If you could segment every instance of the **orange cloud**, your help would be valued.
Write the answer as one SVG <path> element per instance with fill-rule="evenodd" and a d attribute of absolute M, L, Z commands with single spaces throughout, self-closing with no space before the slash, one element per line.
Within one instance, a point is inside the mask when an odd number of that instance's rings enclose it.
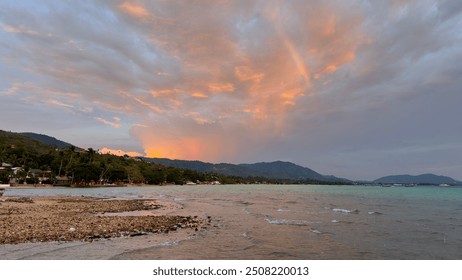
<path fill-rule="evenodd" d="M 199 99 L 207 99 L 208 97 L 209 96 L 204 93 L 199 91 L 195 91 L 197 92 L 194 92 L 190 95 L 193 97 Z"/>
<path fill-rule="evenodd" d="M 137 102 L 142 105 L 159 114 L 162 113 L 163 110 L 159 107 L 138 97 L 134 96 L 131 96 L 131 98 Z M 130 96 L 129 94 L 128 96 Z"/>
<path fill-rule="evenodd" d="M 257 83 L 261 82 L 265 75 L 263 72 L 257 72 L 253 71 L 250 67 L 245 65 L 246 66 L 243 66 L 235 67 L 235 74 L 238 79 L 242 81 L 253 81 Z"/>
<path fill-rule="evenodd" d="M 138 18 L 145 18 L 149 16 L 150 15 L 149 11 L 145 8 L 143 6 L 128 2 L 124 2 L 124 3 L 119 5 L 118 7 L 124 12 Z"/>
<path fill-rule="evenodd" d="M 183 137 L 180 139 L 170 139 L 167 141 L 160 141 L 156 143 L 152 143 L 151 145 L 147 144 L 145 148 L 145 151 L 148 157 L 168 158 L 177 159 L 191 159 L 204 158 L 204 144 L 200 139 L 187 137 Z"/>
<path fill-rule="evenodd" d="M 60 107 L 70 108 L 74 108 L 74 106 L 69 104 L 64 103 L 60 101 L 53 99 L 48 99 L 47 102 L 49 104 Z"/>
<path fill-rule="evenodd" d="M 223 83 L 212 83 L 208 85 L 208 89 L 209 91 L 214 93 L 227 92 L 231 92 L 235 91 L 235 87 L 232 83 L 228 83 L 227 82 Z"/>
<path fill-rule="evenodd" d="M 122 156 L 127 155 L 131 157 L 140 157 L 144 156 L 143 154 L 136 152 L 126 152 L 122 150 L 119 150 L 111 149 L 107 147 L 104 147 L 98 151 L 101 154 L 110 154 L 118 156 Z"/>
<path fill-rule="evenodd" d="M 191 137 L 187 136 L 179 137 L 174 137 L 168 136 L 166 137 L 157 137 L 145 139 L 142 139 L 145 148 L 145 152 L 148 157 L 168 158 L 175 159 L 196 160 L 194 159 L 215 160 L 220 153 L 219 150 L 221 145 L 215 141 L 207 141 L 201 137 Z"/>
<path fill-rule="evenodd" d="M 298 71 L 299 75 L 303 77 L 306 87 L 312 86 L 311 85 L 310 75 L 307 67 L 305 63 L 298 52 L 295 48 L 293 44 L 288 38 L 284 36 L 283 39 L 288 51 L 289 52 L 292 59 L 295 64 L 296 68 Z"/>
<path fill-rule="evenodd" d="M 178 159 L 193 160 L 199 159 L 213 162 L 226 159 L 231 161 L 236 154 L 236 144 L 232 139 L 233 129 L 228 128 L 228 131 L 223 131 L 217 124 L 203 125 L 198 123 L 192 118 L 188 117 L 188 120 L 179 121 L 175 126 L 168 126 L 152 124 L 149 128 L 137 126 L 132 127 L 131 132 L 142 143 L 145 152 L 148 157 L 154 157 Z"/>
<path fill-rule="evenodd" d="M 327 74 L 329 74 L 334 72 L 339 68 L 335 65 L 328 65 L 325 69 L 319 72 L 314 75 L 314 79 L 318 79 L 324 75 Z"/>
<path fill-rule="evenodd" d="M 295 101 L 295 99 L 304 95 L 304 94 L 301 88 L 293 88 L 281 93 L 281 98 L 282 104 L 292 106 L 296 104 Z"/>
<path fill-rule="evenodd" d="M 151 95 L 154 97 L 161 97 L 168 96 L 174 94 L 181 92 L 180 91 L 176 89 L 163 89 L 161 90 L 153 90 L 151 91 Z"/>
<path fill-rule="evenodd" d="M 120 128 L 121 125 L 118 123 L 106 120 L 106 119 L 99 117 L 95 117 L 96 120 L 104 124 L 111 126 L 115 128 Z"/>
<path fill-rule="evenodd" d="M 336 31 L 336 17 L 332 14 L 330 14 L 326 19 L 321 28 L 321 33 L 323 36 L 327 36 L 334 35 Z"/>
<path fill-rule="evenodd" d="M 291 129 L 292 113 L 299 111 L 317 112 L 318 103 L 316 93 L 326 85 L 325 80 L 318 79 L 331 75 L 355 59 L 357 48 L 362 43 L 361 29 L 361 15 L 347 5 L 339 8 L 319 1 L 314 6 L 292 2 L 287 4 L 288 13 L 281 9 L 279 2 L 262 2 L 257 16 L 246 7 L 229 2 L 209 5 L 214 12 L 204 15 L 200 6 L 175 6 L 173 14 L 144 23 L 150 39 L 179 64 L 178 75 L 170 69 L 161 69 L 155 72 L 170 74 L 151 83 L 148 97 L 133 97 L 135 101 L 154 110 L 141 122 L 150 128 L 133 127 L 132 134 L 139 138 L 147 154 L 153 156 L 212 160 L 225 156 L 229 149 L 218 148 L 225 144 L 230 147 L 249 144 L 241 139 L 252 138 L 264 145 L 265 140 L 282 135 Z M 233 11 L 246 16 L 228 17 Z M 190 111 L 198 112 L 198 115 L 184 115 Z M 237 134 L 228 134 L 223 131 L 231 131 Z"/>

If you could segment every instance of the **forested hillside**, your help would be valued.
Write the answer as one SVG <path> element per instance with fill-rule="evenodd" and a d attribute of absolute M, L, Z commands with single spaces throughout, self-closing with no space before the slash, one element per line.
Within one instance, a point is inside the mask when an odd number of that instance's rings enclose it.
<path fill-rule="evenodd" d="M 18 133 L 0 131 L 0 161 L 2 165 L 0 172 L 0 183 L 8 183 L 14 178 L 14 182 L 21 184 L 25 182 L 30 183 L 43 183 L 49 184 L 54 183 L 56 176 L 67 177 L 73 184 L 80 185 L 124 183 L 131 183 L 138 184 L 142 183 L 153 184 L 183 184 L 187 182 L 211 182 L 218 181 L 222 183 L 238 183 L 242 182 L 241 178 L 214 174 L 196 172 L 147 162 L 139 158 L 133 158 L 126 156 L 103 155 L 91 148 L 84 150 L 71 145 L 67 148 L 59 149 Z"/>

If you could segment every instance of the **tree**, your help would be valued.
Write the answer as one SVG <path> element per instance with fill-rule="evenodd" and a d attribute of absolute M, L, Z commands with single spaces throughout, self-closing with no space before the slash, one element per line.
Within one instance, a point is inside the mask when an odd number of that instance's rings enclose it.
<path fill-rule="evenodd" d="M 6 184 L 4 183 L 9 183 L 10 175 L 11 177 L 12 173 L 11 170 L 6 169 L 4 170 L 0 170 L 0 183 Z"/>
<path fill-rule="evenodd" d="M 130 183 L 144 183 L 145 179 L 140 169 L 137 165 L 130 165 L 126 167 L 127 176 Z"/>
<path fill-rule="evenodd" d="M 144 165 L 141 171 L 146 183 L 149 184 L 153 184 L 160 185 L 166 183 L 167 177 L 166 173 L 163 168 L 156 167 L 154 166 Z"/>
<path fill-rule="evenodd" d="M 97 166 L 90 164 L 86 163 L 88 164 L 79 164 L 72 168 L 72 171 L 74 182 L 81 184 L 87 184 L 92 182 L 96 182 L 99 180 L 99 176 L 101 171 Z"/>

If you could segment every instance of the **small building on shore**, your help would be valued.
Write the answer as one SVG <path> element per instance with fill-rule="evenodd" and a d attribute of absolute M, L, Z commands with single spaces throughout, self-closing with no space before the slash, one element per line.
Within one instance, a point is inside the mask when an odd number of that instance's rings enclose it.
<path fill-rule="evenodd" d="M 29 179 L 35 179 L 37 183 L 41 184 L 44 183 L 51 183 L 52 179 L 52 172 L 50 171 L 44 171 L 40 169 L 30 169 L 28 173 L 26 178 Z"/>
<path fill-rule="evenodd" d="M 71 186 L 71 179 L 67 176 L 56 176 L 55 181 L 53 185 L 56 186 Z"/>

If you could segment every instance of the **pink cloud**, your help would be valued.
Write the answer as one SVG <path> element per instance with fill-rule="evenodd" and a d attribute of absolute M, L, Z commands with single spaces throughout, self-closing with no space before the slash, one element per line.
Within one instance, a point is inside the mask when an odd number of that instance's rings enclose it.
<path fill-rule="evenodd" d="M 148 10 L 144 7 L 138 4 L 132 3 L 128 1 L 123 3 L 118 6 L 123 12 L 131 15 L 135 17 L 141 18 L 145 18 L 149 16 L 150 14 Z"/>
<path fill-rule="evenodd" d="M 96 120 L 106 125 L 116 128 L 120 128 L 121 124 L 117 122 L 113 122 L 100 117 L 95 117 Z"/>
<path fill-rule="evenodd" d="M 158 4 L 157 9 L 170 11 L 161 17 L 142 23 L 141 30 L 145 30 L 152 41 L 158 44 L 164 52 L 178 59 L 181 70 L 179 74 L 169 73 L 159 86 L 153 83 L 149 89 L 152 99 L 134 97 L 135 101 L 150 108 L 159 115 L 167 114 L 168 118 L 159 118 L 153 115 L 146 117 L 143 123 L 151 127 L 154 121 L 156 129 L 163 132 L 150 132 L 136 128 L 133 132 L 142 142 L 147 154 L 171 155 L 180 158 L 190 158 L 201 150 L 202 157 L 215 158 L 211 152 L 221 154 L 220 149 L 215 149 L 224 139 L 215 135 L 216 130 L 191 131 L 188 135 L 184 129 L 182 112 L 193 110 L 202 114 L 191 118 L 195 126 L 211 125 L 215 128 L 234 130 L 236 126 L 240 126 L 241 131 L 250 135 L 261 135 L 260 139 L 281 135 L 290 125 L 290 115 L 301 108 L 299 103 L 309 104 L 316 111 L 316 90 L 323 85 L 316 80 L 333 74 L 355 59 L 358 46 L 363 42 L 360 27 L 362 19 L 359 13 L 345 6 L 336 7 L 321 2 L 311 5 L 293 3 L 287 4 L 291 12 L 290 17 L 281 10 L 277 2 L 262 2 L 258 8 L 237 3 L 209 4 L 214 13 L 205 13 L 196 6 L 167 3 Z M 241 141 L 235 138 L 233 146 L 240 145 Z M 164 119 L 168 130 L 160 127 Z M 193 142 L 197 149 L 188 148 Z M 192 102 L 188 97 L 192 98 L 201 102 Z"/>
<path fill-rule="evenodd" d="M 127 155 L 131 157 L 139 157 L 144 156 L 143 154 L 136 152 L 126 152 L 122 150 L 112 149 L 111 149 L 107 147 L 104 147 L 98 151 L 101 154 L 110 154 L 118 156 L 122 156 Z"/>

